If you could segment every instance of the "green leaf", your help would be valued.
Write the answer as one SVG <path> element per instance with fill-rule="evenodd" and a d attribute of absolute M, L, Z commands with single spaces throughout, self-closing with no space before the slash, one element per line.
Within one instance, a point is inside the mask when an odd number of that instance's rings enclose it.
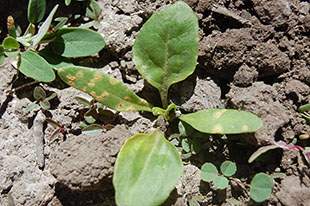
<path fill-rule="evenodd" d="M 82 129 L 82 134 L 91 135 L 97 134 L 102 132 L 103 130 L 102 126 L 98 124 L 94 124 L 87 126 Z"/>
<path fill-rule="evenodd" d="M 57 96 L 57 94 L 56 93 L 52 93 L 49 97 L 45 98 L 48 102 L 49 101 Z"/>
<path fill-rule="evenodd" d="M 5 55 L 10 58 L 16 57 L 20 52 L 19 50 L 13 50 L 11 51 L 5 51 Z"/>
<path fill-rule="evenodd" d="M 236 164 L 230 161 L 224 161 L 222 164 L 220 170 L 221 168 L 221 173 L 226 176 L 229 177 L 235 174 L 237 170 Z"/>
<path fill-rule="evenodd" d="M 75 97 L 73 98 L 79 102 L 79 103 L 85 105 L 83 106 L 90 107 L 91 106 L 91 102 L 84 98 L 80 97 Z"/>
<path fill-rule="evenodd" d="M 181 141 L 181 143 L 182 147 L 185 152 L 190 152 L 191 151 L 190 147 L 191 148 L 190 144 L 191 144 L 189 139 L 187 138 L 183 138 Z"/>
<path fill-rule="evenodd" d="M 66 7 L 67 6 L 69 6 L 71 2 L 71 0 L 65 0 Z"/>
<path fill-rule="evenodd" d="M 29 50 L 21 54 L 21 56 L 18 69 L 22 73 L 27 76 L 42 82 L 50 82 L 54 80 L 55 78 L 55 74 L 52 67 L 40 56 L 37 54 Z"/>
<path fill-rule="evenodd" d="M 4 53 L 4 48 L 1 44 L 0 46 L 0 55 L 3 55 Z"/>
<path fill-rule="evenodd" d="M 44 0 L 29 0 L 28 7 L 28 13 L 27 11 L 28 21 L 31 23 L 37 23 L 41 21 L 44 16 L 46 7 L 46 1 Z"/>
<path fill-rule="evenodd" d="M 36 86 L 33 93 L 33 97 L 37 100 L 42 100 L 46 98 L 46 94 L 45 90 L 41 87 L 40 86 Z"/>
<path fill-rule="evenodd" d="M 210 182 L 214 180 L 218 175 L 218 171 L 216 167 L 211 163 L 204 163 L 201 168 L 201 178 L 203 181 Z"/>
<path fill-rule="evenodd" d="M 38 105 L 35 101 L 34 103 L 32 103 L 25 108 L 24 113 L 25 114 L 29 112 L 35 108 L 39 106 L 39 103 Z"/>
<path fill-rule="evenodd" d="M 50 105 L 51 106 L 48 100 L 44 99 L 41 101 L 39 101 L 39 103 L 42 109 L 46 110 L 50 109 Z"/>
<path fill-rule="evenodd" d="M 0 56 L 0 66 L 4 63 L 5 57 L 3 54 L 1 55 Z"/>
<path fill-rule="evenodd" d="M 310 111 L 310 104 L 306 104 L 304 105 L 303 105 L 298 108 L 298 112 L 305 112 Z"/>
<path fill-rule="evenodd" d="M 84 114 L 84 119 L 85 119 L 87 123 L 91 124 L 96 122 L 96 117 L 97 115 L 95 110 L 90 110 Z"/>
<path fill-rule="evenodd" d="M 140 74 L 152 85 L 158 89 L 162 100 L 163 107 L 166 108 L 168 105 L 168 89 L 173 84 L 181 81 L 188 77 L 194 71 L 198 55 L 198 21 L 196 15 L 186 3 L 182 2 L 178 2 L 166 8 L 163 12 L 152 15 L 143 26 L 137 38 L 134 43 L 133 50 L 133 60 L 135 63 Z"/>
<path fill-rule="evenodd" d="M 285 173 L 277 172 L 273 173 L 272 172 L 271 176 L 273 179 L 285 177 L 287 175 Z"/>
<path fill-rule="evenodd" d="M 183 165 L 177 150 L 170 142 L 165 139 L 164 134 L 157 130 L 151 134 L 137 134 L 128 139 L 120 150 L 116 161 L 113 179 L 113 183 L 116 193 L 116 201 L 117 205 L 126 206 L 140 205 L 147 206 L 156 206 L 165 201 L 174 187 L 183 170 Z"/>
<path fill-rule="evenodd" d="M 216 188 L 221 190 L 226 188 L 228 185 L 228 179 L 226 177 L 220 176 L 216 176 L 214 180 L 213 181 L 214 185 Z"/>
<path fill-rule="evenodd" d="M 17 49 L 21 46 L 20 45 L 16 40 L 16 39 L 10 36 L 6 37 L 3 41 L 3 47 L 6 49 Z"/>
<path fill-rule="evenodd" d="M 48 31 L 52 21 L 54 15 L 59 5 L 57 4 L 50 13 L 46 20 L 43 23 L 40 28 L 38 32 L 35 36 L 34 35 L 32 39 L 33 41 L 33 47 L 37 46 L 41 40 L 45 35 Z"/>
<path fill-rule="evenodd" d="M 254 201 L 258 202 L 262 202 L 266 200 L 269 196 L 271 193 L 273 189 L 273 180 L 271 177 L 264 173 L 259 173 L 255 175 L 251 182 L 250 191 L 250 196 Z"/>
<path fill-rule="evenodd" d="M 91 18 L 92 19 L 97 20 L 99 18 L 101 11 L 100 7 L 99 6 L 96 1 L 92 0 L 91 0 L 89 5 L 86 9 L 86 12 L 87 16 Z"/>
<path fill-rule="evenodd" d="M 46 47 L 38 52 L 40 56 L 41 56 L 54 68 L 61 68 L 69 66 L 74 66 L 74 64 L 68 58 L 64 57 L 54 54 L 52 50 Z"/>
<path fill-rule="evenodd" d="M 105 42 L 103 38 L 100 34 L 95 32 L 91 30 L 80 28 L 61 28 L 56 32 L 56 36 L 55 40 L 50 43 L 53 50 L 56 54 L 66 57 L 82 57 L 91 55 L 96 53 L 103 49 L 105 45 Z"/>
<path fill-rule="evenodd" d="M 266 152 L 270 150 L 280 148 L 278 145 L 268 145 L 260 147 L 257 151 L 256 151 L 252 154 L 248 160 L 248 163 L 252 163 L 255 160 L 261 155 Z"/>
<path fill-rule="evenodd" d="M 54 25 L 53 30 L 57 31 L 58 30 L 61 28 L 67 23 L 68 19 L 67 17 L 59 17 L 53 20 L 60 22 L 55 26 Z"/>
<path fill-rule="evenodd" d="M 254 132 L 261 128 L 263 124 L 262 120 L 254 114 L 248 112 L 229 109 L 211 109 L 209 110 L 203 110 L 193 113 L 181 115 L 180 119 L 191 125 L 192 127 L 201 132 L 212 134 L 233 134 Z"/>
<path fill-rule="evenodd" d="M 7 27 L 8 33 L 11 37 L 16 38 L 17 34 L 15 24 L 14 18 L 12 16 L 8 16 L 7 21 Z"/>
<path fill-rule="evenodd" d="M 95 69 L 90 69 L 90 68 L 74 66 L 75 67 L 69 67 L 58 69 L 58 74 L 61 79 L 66 83 L 71 86 L 89 94 L 97 101 L 116 111 L 152 111 L 152 105 L 145 100 L 139 97 L 131 90 L 128 87 L 118 80 L 102 72 Z"/>

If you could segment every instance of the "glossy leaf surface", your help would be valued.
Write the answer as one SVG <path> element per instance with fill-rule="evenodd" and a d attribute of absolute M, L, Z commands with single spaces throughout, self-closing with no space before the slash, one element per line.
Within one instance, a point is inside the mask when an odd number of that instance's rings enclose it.
<path fill-rule="evenodd" d="M 37 54 L 29 50 L 21 54 L 21 56 L 18 69 L 22 73 L 28 77 L 30 77 L 36 80 L 44 82 L 50 82 L 54 80 L 55 78 L 55 74 L 52 67 L 40 56 Z"/>
<path fill-rule="evenodd" d="M 105 47 L 105 42 L 103 38 L 100 34 L 95 32 L 91 30 L 80 28 L 62 28 L 57 31 L 55 40 L 50 43 L 53 50 L 56 54 L 66 57 L 82 57 L 91 55 L 96 53 Z"/>
<path fill-rule="evenodd" d="M 28 21 L 31 23 L 37 23 L 41 21 L 44 16 L 46 7 L 46 0 L 29 0 L 28 7 L 28 13 L 27 11 Z"/>
<path fill-rule="evenodd" d="M 157 130 L 153 133 L 148 135 L 146 134 L 138 134 L 133 136 L 127 140 L 119 152 L 115 166 L 115 169 L 113 179 L 113 183 L 116 193 L 116 203 L 120 206 L 131 206 L 135 205 L 152 206 L 156 206 L 165 201 L 174 187 L 183 170 L 183 166 L 177 150 L 170 142 L 165 139 L 164 134 Z"/>
<path fill-rule="evenodd" d="M 168 107 L 168 102 L 167 100 L 169 87 L 173 84 L 183 80 L 189 76 L 194 71 L 198 55 L 198 21 L 196 15 L 186 3 L 182 2 L 178 2 L 166 8 L 163 12 L 152 15 L 143 26 L 133 46 L 133 60 L 135 63 L 139 72 L 148 82 L 159 90 L 164 108 Z"/>
<path fill-rule="evenodd" d="M 229 109 L 212 109 L 208 110 L 203 110 L 193 113 L 181 115 L 180 119 L 185 122 L 189 124 L 198 131 L 211 134 L 234 134 L 243 133 L 254 132 L 261 128 L 263 124 L 262 120 L 254 114 L 248 112 Z"/>
<path fill-rule="evenodd" d="M 273 180 L 271 177 L 264 173 L 259 173 L 255 175 L 251 182 L 250 191 L 250 196 L 254 201 L 258 202 L 262 202 L 266 200 L 269 196 L 271 193 L 273 189 Z"/>
<path fill-rule="evenodd" d="M 84 67 L 72 66 L 74 67 L 66 67 L 58 70 L 58 74 L 63 81 L 69 85 L 73 87 L 89 94 L 97 101 L 108 107 L 117 111 L 151 111 L 153 106 L 145 100 L 139 97 L 131 90 L 128 87 L 118 80 L 102 72 L 97 70 Z"/>
<path fill-rule="evenodd" d="M 213 181 L 214 185 L 216 188 L 221 190 L 226 188 L 228 185 L 228 179 L 226 177 L 220 176 L 216 176 L 214 180 Z"/>

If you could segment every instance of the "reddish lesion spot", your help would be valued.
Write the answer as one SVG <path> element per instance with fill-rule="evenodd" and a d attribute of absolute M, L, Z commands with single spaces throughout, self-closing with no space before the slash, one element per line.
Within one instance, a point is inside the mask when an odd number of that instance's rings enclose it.
<path fill-rule="evenodd" d="M 77 78 L 73 76 L 69 74 L 69 75 L 66 76 L 68 80 L 73 81 Z"/>
<path fill-rule="evenodd" d="M 105 92 L 100 96 L 103 98 L 107 97 L 109 95 L 107 94 L 109 93 Z"/>
<path fill-rule="evenodd" d="M 103 97 L 100 96 L 97 96 L 96 99 L 99 100 Z"/>
<path fill-rule="evenodd" d="M 101 75 L 99 74 L 95 74 L 94 76 L 95 80 L 100 80 L 101 79 Z"/>
<path fill-rule="evenodd" d="M 124 105 L 125 104 L 121 103 L 117 106 L 120 108 L 124 107 Z"/>
<path fill-rule="evenodd" d="M 88 84 L 88 86 L 93 87 L 95 85 L 94 80 L 91 80 Z"/>
<path fill-rule="evenodd" d="M 92 95 L 90 96 L 94 96 L 92 97 L 96 96 L 96 94 L 93 90 L 90 94 Z"/>
<path fill-rule="evenodd" d="M 71 86 L 75 85 L 74 84 L 74 81 L 70 81 L 67 83 Z"/>
<path fill-rule="evenodd" d="M 83 77 L 83 72 L 80 71 L 76 73 L 76 77 Z"/>

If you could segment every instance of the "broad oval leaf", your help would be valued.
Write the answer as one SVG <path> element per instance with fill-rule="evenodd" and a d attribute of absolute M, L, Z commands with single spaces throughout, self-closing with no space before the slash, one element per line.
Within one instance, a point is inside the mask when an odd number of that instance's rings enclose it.
<path fill-rule="evenodd" d="M 55 40 L 53 40 L 50 44 L 54 52 L 59 55 L 66 57 L 82 57 L 91 55 L 96 53 L 105 47 L 105 42 L 102 36 L 98 33 L 94 31 L 86 29 L 80 28 L 62 28 L 57 31 Z"/>
<path fill-rule="evenodd" d="M 162 12 L 154 15 L 144 24 L 133 46 L 133 60 L 135 63 L 139 72 L 148 82 L 159 90 L 164 108 L 168 106 L 167 96 L 169 87 L 173 84 L 183 80 L 189 76 L 194 71 L 198 55 L 198 21 L 196 15 L 186 3 L 182 2 L 177 2 L 166 9 Z"/>
<path fill-rule="evenodd" d="M 226 176 L 229 177 L 235 174 L 237 170 L 236 164 L 230 161 L 224 161 L 221 165 L 220 170 L 221 168 L 221 173 Z"/>
<path fill-rule="evenodd" d="M 113 183 L 116 193 L 116 203 L 120 206 L 131 206 L 135 205 L 152 206 L 160 205 L 167 198 L 174 187 L 183 170 L 183 165 L 177 150 L 170 142 L 165 139 L 164 134 L 157 130 L 153 133 L 148 135 L 146 134 L 138 134 L 133 136 L 126 141 L 119 153 L 116 161 L 113 179 Z"/>
<path fill-rule="evenodd" d="M 271 177 L 264 173 L 259 173 L 255 175 L 251 182 L 250 191 L 250 196 L 254 201 L 258 202 L 262 202 L 266 200 L 269 196 L 271 193 L 273 189 L 273 180 Z"/>
<path fill-rule="evenodd" d="M 40 28 L 38 32 L 34 37 L 33 35 L 32 41 L 33 39 L 33 43 L 32 43 L 34 47 L 38 45 L 39 43 L 43 38 L 48 31 L 52 21 L 54 15 L 59 5 L 57 4 L 50 13 L 49 15 L 43 23 Z"/>
<path fill-rule="evenodd" d="M 10 36 L 6 37 L 3 41 L 3 47 L 6 49 L 17 49 L 21 46 L 20 45 L 16 40 L 16 39 Z"/>
<path fill-rule="evenodd" d="M 203 181 L 210 182 L 214 180 L 218 175 L 218 171 L 216 167 L 211 163 L 204 163 L 201 168 L 201 178 Z"/>
<path fill-rule="evenodd" d="M 40 56 L 37 54 L 29 50 L 21 54 L 20 60 L 18 68 L 20 72 L 27 76 L 39 81 L 44 82 L 50 82 L 54 80 L 55 78 L 55 74 L 52 67 Z"/>
<path fill-rule="evenodd" d="M 108 107 L 117 111 L 152 111 L 152 105 L 145 100 L 137 96 L 136 94 L 120 81 L 98 70 L 85 67 L 77 66 L 72 66 L 70 67 L 66 67 L 58 70 L 58 75 L 64 82 L 73 87 L 89 94 L 97 101 Z"/>
<path fill-rule="evenodd" d="M 44 0 L 29 0 L 28 7 L 28 13 L 27 11 L 28 20 L 29 22 L 34 24 L 40 22 L 44 16 L 46 7 L 46 1 Z"/>
<path fill-rule="evenodd" d="M 41 87 L 40 86 L 36 86 L 33 93 L 33 97 L 37 100 L 42 100 L 46 98 L 46 94 L 45 90 Z"/>
<path fill-rule="evenodd" d="M 209 110 L 203 110 L 193 113 L 181 115 L 180 119 L 185 122 L 189 124 L 198 131 L 211 134 L 234 134 L 254 132 L 261 128 L 263 124 L 262 120 L 254 114 L 248 112 L 230 109 L 211 109 Z"/>
<path fill-rule="evenodd" d="M 220 176 L 216 176 L 214 180 L 213 181 L 214 185 L 216 188 L 221 190 L 226 188 L 228 185 L 228 179 L 226 177 Z"/>

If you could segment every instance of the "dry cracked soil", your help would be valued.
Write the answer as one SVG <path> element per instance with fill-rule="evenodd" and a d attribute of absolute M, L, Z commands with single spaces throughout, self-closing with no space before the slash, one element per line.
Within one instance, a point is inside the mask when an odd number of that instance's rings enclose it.
<path fill-rule="evenodd" d="M 248 185 L 255 174 L 259 172 L 270 174 L 277 172 L 285 173 L 283 177 L 275 179 L 273 191 L 269 198 L 259 205 L 310 206 L 310 173 L 309 166 L 297 150 L 272 150 L 250 165 L 247 161 L 250 155 L 260 146 L 271 144 L 280 140 L 290 143 L 301 134 L 310 132 L 310 127 L 307 122 L 297 111 L 298 107 L 310 101 L 310 2 L 304 0 L 184 0 L 194 10 L 199 20 L 199 54 L 197 66 L 194 74 L 184 81 L 172 86 L 169 98 L 182 112 L 190 112 L 224 106 L 247 111 L 257 114 L 264 122 L 264 127 L 254 134 L 229 136 L 224 140 L 217 136 L 213 136 L 214 145 L 203 152 L 203 162 L 213 162 L 216 166 L 227 159 L 237 163 L 238 171 L 226 190 L 218 190 L 200 180 L 201 157 L 184 160 L 184 172 L 176 187 L 164 205 L 189 205 L 189 199 L 197 195 L 202 197 L 198 205 L 233 205 L 226 200 L 238 200 L 241 205 L 256 205 L 250 198 Z M 0 205 L 50 206 L 101 205 L 115 205 L 113 187 L 111 182 L 116 155 L 126 139 L 137 133 L 151 133 L 161 122 L 149 114 L 136 112 L 119 113 L 112 123 L 115 128 L 95 135 L 82 135 L 79 126 L 86 108 L 75 100 L 75 96 L 89 98 L 86 94 L 64 85 L 58 80 L 49 84 L 34 84 L 10 93 L 10 91 L 32 81 L 18 72 L 14 66 L 17 59 L 6 59 L 0 70 Z M 105 72 L 121 80 L 138 94 L 155 103 L 159 100 L 158 92 L 145 82 L 138 74 L 132 59 L 132 45 L 144 22 L 154 13 L 162 10 L 176 1 L 152 0 L 97 0 L 101 9 L 100 24 L 97 31 L 105 38 L 106 46 L 99 54 L 88 58 L 75 59 L 77 64 L 86 65 Z M 54 91 L 58 96 L 51 101 L 51 109 L 47 111 L 34 110 L 24 115 L 25 108 L 33 101 L 32 92 L 36 85 L 40 85 L 50 94 Z M 21 24 L 26 20 L 27 1 L 13 1 L 1 0 L 5 2 L 0 9 L 0 25 L 4 28 L 7 16 L 11 14 L 16 16 L 16 22 Z M 61 0 L 48 3 L 52 4 L 61 3 L 57 16 L 67 16 L 71 18 L 76 14 L 85 15 L 86 2 L 73 2 L 69 10 Z M 51 139 L 54 128 L 43 120 L 48 117 L 65 125 L 65 133 Z M 309 146 L 309 140 L 301 140 L 297 139 L 297 144 L 303 147 Z M 73 19 L 68 26 L 78 24 Z"/>

